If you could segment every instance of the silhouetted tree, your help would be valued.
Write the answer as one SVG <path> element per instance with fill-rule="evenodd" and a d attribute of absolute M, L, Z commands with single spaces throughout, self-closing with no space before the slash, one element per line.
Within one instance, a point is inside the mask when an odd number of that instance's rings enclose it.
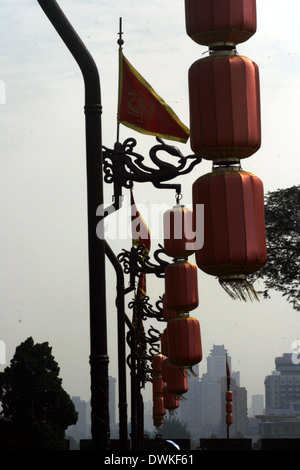
<path fill-rule="evenodd" d="M 170 416 L 166 418 L 165 418 L 163 423 L 160 429 L 160 433 L 161 433 L 163 438 L 166 439 L 189 439 L 190 437 L 190 433 L 187 427 L 187 424 L 182 422 L 177 418 L 174 416 Z"/>
<path fill-rule="evenodd" d="M 274 289 L 281 292 L 292 305 L 295 310 L 300 311 L 300 249 L 300 223 L 299 219 L 300 209 L 300 186 L 294 186 L 289 188 L 267 193 L 265 199 L 266 236 L 267 240 L 268 260 L 266 266 L 254 276 L 254 278 L 263 280 L 265 288 L 261 293 L 266 298 L 270 297 L 270 290 Z"/>
<path fill-rule="evenodd" d="M 52 349 L 47 343 L 35 344 L 31 337 L 17 347 L 9 367 L 6 367 L 0 378 L 0 398 L 2 405 L 2 419 L 1 428 L 5 438 L 6 446 L 9 450 L 31 449 L 36 450 L 64 450 L 65 439 L 64 441 L 65 431 L 70 425 L 77 423 L 78 414 L 71 399 L 62 387 L 62 381 L 59 377 L 59 368 L 51 353 Z M 4 442 L 2 438 L 2 448 Z"/>

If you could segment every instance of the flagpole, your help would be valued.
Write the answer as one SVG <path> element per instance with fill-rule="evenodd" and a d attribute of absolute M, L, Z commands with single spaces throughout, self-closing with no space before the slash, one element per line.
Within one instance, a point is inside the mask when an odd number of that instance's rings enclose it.
<path fill-rule="evenodd" d="M 122 30 L 122 19 L 120 16 L 119 21 L 119 34 L 118 32 L 119 38 L 117 44 L 119 45 L 118 58 L 118 96 L 117 117 L 117 142 L 119 142 L 119 131 L 120 127 L 119 112 L 120 99 L 121 85 L 121 61 L 122 47 L 124 43 L 124 41 L 122 38 L 123 33 Z"/>

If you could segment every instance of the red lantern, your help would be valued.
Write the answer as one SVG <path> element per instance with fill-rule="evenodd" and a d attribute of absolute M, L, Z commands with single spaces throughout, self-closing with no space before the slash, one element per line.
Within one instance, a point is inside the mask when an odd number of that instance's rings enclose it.
<path fill-rule="evenodd" d="M 163 381 L 161 376 L 153 376 L 152 381 L 152 387 L 153 397 L 157 395 L 161 395 L 163 393 L 163 389 L 165 385 L 165 382 Z"/>
<path fill-rule="evenodd" d="M 164 293 L 163 295 L 163 317 L 164 321 L 168 322 L 168 321 L 176 316 L 176 315 L 175 311 L 168 308 L 167 306 L 166 297 Z M 165 355 L 167 355 L 166 353 Z"/>
<path fill-rule="evenodd" d="M 162 379 L 165 383 L 167 380 L 167 376 L 166 374 L 167 366 L 169 362 L 169 361 L 167 358 L 163 361 L 162 366 Z"/>
<path fill-rule="evenodd" d="M 168 265 L 165 269 L 165 291 L 167 308 L 180 312 L 187 312 L 196 308 L 199 302 L 198 295 L 197 272 L 197 267 L 193 264 L 186 261 L 179 261 Z"/>
<path fill-rule="evenodd" d="M 190 368 L 202 360 L 202 351 L 200 329 L 200 325 L 198 320 L 192 317 L 181 315 L 169 321 L 168 326 L 169 357 L 171 363 L 184 368 Z"/>
<path fill-rule="evenodd" d="M 173 258 L 186 258 L 194 252 L 195 235 L 192 233 L 193 225 L 193 211 L 185 206 L 177 205 L 170 210 L 164 213 L 163 219 L 164 237 L 164 250 L 167 255 Z"/>
<path fill-rule="evenodd" d="M 166 385 L 163 390 L 164 407 L 170 411 L 172 412 L 175 409 L 179 407 L 179 401 L 177 397 L 168 392 Z"/>
<path fill-rule="evenodd" d="M 163 418 L 157 417 L 154 415 L 153 416 L 153 423 L 154 427 L 159 428 L 163 423 Z"/>
<path fill-rule="evenodd" d="M 218 277 L 221 284 L 232 296 L 239 296 L 244 299 L 249 295 L 255 295 L 253 288 L 247 283 L 246 276 L 257 271 L 265 264 L 267 259 L 265 229 L 263 184 L 260 179 L 250 173 L 234 170 L 221 170 L 201 176 L 193 185 L 193 205 L 204 204 L 204 247 L 196 252 L 196 262 L 199 268 L 208 274 Z"/>
<path fill-rule="evenodd" d="M 161 334 L 161 338 L 160 336 L 161 342 L 161 351 L 163 356 L 168 356 L 168 332 L 166 327 L 162 333 Z"/>
<path fill-rule="evenodd" d="M 152 363 L 153 375 L 161 375 L 162 371 L 162 364 L 165 358 L 164 355 L 160 354 L 159 354 L 152 356 Z"/>
<path fill-rule="evenodd" d="M 228 425 L 232 425 L 233 423 L 233 416 L 230 412 L 229 414 L 226 414 L 226 424 Z"/>
<path fill-rule="evenodd" d="M 216 43 L 231 43 L 236 44 L 241 43 L 249 39 L 256 31 L 256 0 L 185 0 L 186 24 L 187 34 L 197 43 L 203 45 L 213 45 Z"/>
<path fill-rule="evenodd" d="M 156 396 L 158 397 L 153 397 L 153 420 L 154 418 L 154 417 L 161 420 L 166 413 L 166 409 L 165 409 L 163 396 Z"/>
<path fill-rule="evenodd" d="M 152 357 L 152 379 L 153 401 L 153 423 L 155 427 L 159 427 L 163 422 L 163 416 L 165 415 L 166 411 L 163 400 L 163 391 L 165 384 L 162 378 L 162 365 L 165 358 L 163 355 L 159 354 Z"/>
<path fill-rule="evenodd" d="M 226 412 L 228 413 L 232 413 L 233 411 L 233 403 L 226 403 Z"/>
<path fill-rule="evenodd" d="M 188 387 L 187 372 L 185 368 L 180 368 L 168 361 L 166 365 L 165 381 L 167 382 L 167 389 L 169 393 L 176 395 L 182 395 L 188 391 Z"/>
<path fill-rule="evenodd" d="M 232 425 L 233 423 L 233 413 L 232 415 L 233 409 L 233 405 L 232 401 L 233 399 L 233 395 L 232 391 L 227 391 L 226 394 L 226 422 L 227 426 Z"/>
<path fill-rule="evenodd" d="M 198 60 L 191 67 L 189 71 L 190 119 L 190 127 L 191 149 L 199 156 L 208 160 L 232 162 L 248 157 L 257 151 L 261 144 L 260 92 L 258 65 L 248 58 L 236 55 L 218 55 Z"/>

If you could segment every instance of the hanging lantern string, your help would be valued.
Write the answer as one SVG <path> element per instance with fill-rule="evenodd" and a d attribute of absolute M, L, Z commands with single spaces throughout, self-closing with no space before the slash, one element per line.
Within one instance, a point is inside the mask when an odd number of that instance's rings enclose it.
<path fill-rule="evenodd" d="M 180 201 L 182 198 L 182 194 L 180 193 L 176 193 L 175 200 L 176 198 L 176 204 L 178 205 Z"/>

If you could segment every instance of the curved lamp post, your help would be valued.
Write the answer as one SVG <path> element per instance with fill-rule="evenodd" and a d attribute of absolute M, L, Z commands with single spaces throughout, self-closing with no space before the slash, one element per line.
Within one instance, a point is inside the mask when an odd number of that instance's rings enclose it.
<path fill-rule="evenodd" d="M 70 51 L 81 69 L 85 86 L 85 104 L 84 108 L 86 127 L 86 158 L 87 180 L 88 228 L 89 258 L 90 319 L 90 353 L 92 429 L 93 445 L 95 449 L 107 449 L 109 445 L 109 411 L 108 388 L 108 365 L 109 359 L 107 353 L 106 298 L 105 273 L 105 242 L 104 237 L 98 237 L 96 233 L 96 227 L 99 222 L 99 217 L 96 217 L 97 208 L 103 204 L 102 148 L 101 123 L 101 116 L 102 110 L 101 103 L 99 74 L 93 59 L 58 5 L 55 0 L 38 0 L 39 4 Z"/>

